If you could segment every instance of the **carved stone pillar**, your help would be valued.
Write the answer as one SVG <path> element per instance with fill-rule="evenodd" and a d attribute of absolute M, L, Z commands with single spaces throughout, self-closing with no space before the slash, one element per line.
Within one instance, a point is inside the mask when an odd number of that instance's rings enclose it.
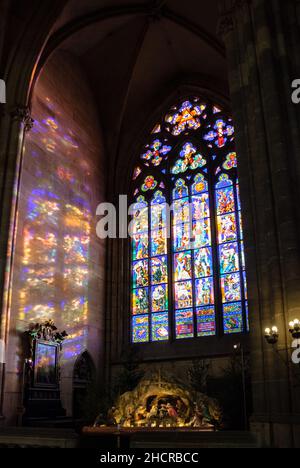
<path fill-rule="evenodd" d="M 1 120 L 0 137 L 0 184 L 1 194 L 0 219 L 0 307 L 1 314 L 0 329 L 0 419 L 2 414 L 3 393 L 5 374 L 5 360 L 7 338 L 10 312 L 10 293 L 12 268 L 14 251 L 13 250 L 14 237 L 16 228 L 20 177 L 22 164 L 22 154 L 23 150 L 25 133 L 33 128 L 33 120 L 31 117 L 29 108 L 25 106 L 17 106 L 9 112 L 6 108 Z"/>
<path fill-rule="evenodd" d="M 282 2 L 278 0 L 226 0 L 221 3 L 221 15 L 219 30 L 226 44 L 232 105 L 236 129 L 241 191 L 244 213 L 246 253 L 248 269 L 252 350 L 252 376 L 254 411 L 252 427 L 264 437 L 266 442 L 281 447 L 300 445 L 300 405 L 299 390 L 295 388 L 298 370 L 291 364 L 290 340 L 288 329 L 289 321 L 300 316 L 300 213 L 299 209 L 300 185 L 300 165 L 299 110 L 291 101 L 291 84 L 294 78 L 300 78 L 299 60 L 298 56 L 299 32 L 297 26 L 296 2 L 292 0 Z M 262 330 L 275 324 L 279 327 L 280 335 L 279 347 L 281 358 L 265 343 Z"/>

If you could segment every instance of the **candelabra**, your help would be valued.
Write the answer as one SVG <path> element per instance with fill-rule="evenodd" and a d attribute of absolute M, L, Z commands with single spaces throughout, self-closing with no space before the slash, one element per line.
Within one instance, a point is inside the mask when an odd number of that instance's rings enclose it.
<path fill-rule="evenodd" d="M 290 368 L 291 362 L 295 365 L 300 365 L 300 322 L 297 318 L 289 323 L 289 331 L 291 336 L 293 340 L 291 347 L 287 348 L 278 349 L 275 345 L 279 342 L 280 335 L 278 327 L 274 325 L 274 326 L 270 328 L 266 328 L 264 334 L 266 342 L 270 345 L 272 345 L 274 350 L 287 367 Z M 290 360 L 283 357 L 280 353 L 280 351 L 287 353 L 291 351 L 291 358 Z M 293 375 L 298 381 L 299 379 L 298 371 Z"/>
<path fill-rule="evenodd" d="M 290 322 L 289 327 L 289 331 L 294 339 L 297 340 L 299 340 L 300 338 L 300 321 L 297 319 L 293 320 L 295 321 Z"/>
<path fill-rule="evenodd" d="M 275 326 L 271 327 L 273 328 L 267 328 L 265 331 L 265 338 L 268 344 L 274 345 L 278 342 L 279 338 L 279 332 L 277 327 Z"/>

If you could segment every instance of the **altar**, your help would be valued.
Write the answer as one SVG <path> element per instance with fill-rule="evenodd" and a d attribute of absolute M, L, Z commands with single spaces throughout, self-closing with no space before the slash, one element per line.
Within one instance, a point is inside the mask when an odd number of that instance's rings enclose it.
<path fill-rule="evenodd" d="M 106 427 L 100 428 L 84 427 L 80 438 L 82 448 L 115 449 L 125 449 L 154 447 L 159 448 L 177 447 L 192 448 L 198 447 L 201 439 L 206 438 L 206 435 L 216 432 L 213 427 L 193 428 L 120 428 Z"/>

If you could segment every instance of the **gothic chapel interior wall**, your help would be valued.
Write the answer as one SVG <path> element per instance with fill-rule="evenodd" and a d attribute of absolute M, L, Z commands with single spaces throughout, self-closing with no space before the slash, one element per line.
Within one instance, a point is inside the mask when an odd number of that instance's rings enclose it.
<path fill-rule="evenodd" d="M 24 358 L 22 347 L 22 334 L 33 324 L 52 319 L 59 330 L 66 330 L 69 336 L 63 350 L 61 371 L 63 404 L 70 416 L 72 411 L 73 366 L 77 358 L 86 350 L 91 354 L 97 369 L 101 368 L 99 364 L 103 355 L 103 331 L 105 268 L 105 244 L 96 237 L 94 213 L 98 204 L 105 196 L 105 176 L 104 153 L 100 128 L 92 94 L 88 86 L 84 72 L 74 57 L 67 52 L 56 52 L 46 64 L 35 86 L 32 99 L 32 116 L 34 122 L 32 130 L 26 133 L 17 206 L 17 224 L 13 252 L 12 287 L 4 401 L 4 411 L 10 425 L 16 421 L 16 412 L 21 396 L 20 375 Z"/>
<path fill-rule="evenodd" d="M 212 376 L 220 376 L 232 356 L 234 344 L 239 341 L 250 355 L 253 408 L 250 427 L 266 445 L 279 447 L 300 446 L 299 368 L 291 362 L 289 322 L 300 315 L 299 183 L 300 179 L 299 148 L 299 107 L 291 103 L 291 81 L 300 77 L 299 42 L 300 0 L 213 0 L 209 2 L 170 0 L 163 1 L 75 0 L 0 0 L 0 77 L 7 81 L 7 103 L 0 108 L 0 286 L 2 293 L 0 301 L 0 424 L 15 425 L 21 401 L 22 369 L 25 356 L 21 341 L 23 332 L 33 323 L 52 318 L 56 326 L 69 334 L 62 356 L 62 401 L 69 417 L 72 413 L 72 383 L 74 363 L 84 351 L 88 351 L 98 371 L 98 377 L 110 391 L 132 349 L 130 336 L 131 282 L 130 248 L 128 239 L 111 239 L 106 243 L 96 237 L 96 206 L 103 201 L 118 203 L 118 194 L 129 194 L 134 165 L 156 121 L 181 100 L 198 95 L 220 103 L 234 119 L 238 157 L 249 297 L 250 335 L 217 336 L 138 345 L 136 357 L 142 368 L 155 373 L 163 371 L 184 380 L 194 359 L 208 359 Z M 279 329 L 278 355 L 265 339 L 264 329 L 275 325 Z"/>

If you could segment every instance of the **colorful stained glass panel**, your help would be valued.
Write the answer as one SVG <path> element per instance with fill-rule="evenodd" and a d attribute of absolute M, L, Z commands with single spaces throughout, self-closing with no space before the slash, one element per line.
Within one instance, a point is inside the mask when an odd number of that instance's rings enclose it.
<path fill-rule="evenodd" d="M 157 187 L 158 183 L 153 176 L 149 176 L 145 179 L 144 183 L 141 188 L 143 192 L 146 192 L 154 190 Z"/>
<path fill-rule="evenodd" d="M 247 301 L 248 297 L 247 281 L 247 279 L 246 272 L 243 272 L 244 289 L 245 298 Z"/>
<path fill-rule="evenodd" d="M 214 336 L 216 332 L 215 315 L 215 311 L 214 307 L 202 307 L 198 309 L 197 310 L 197 331 L 198 337 L 213 336 Z"/>
<path fill-rule="evenodd" d="M 136 167 L 134 171 L 133 178 L 133 180 L 136 180 L 142 172 L 142 169 L 140 167 Z"/>
<path fill-rule="evenodd" d="M 143 316 L 133 317 L 132 324 L 132 338 L 134 343 L 141 343 L 148 342 L 149 340 L 149 316 L 147 315 Z"/>
<path fill-rule="evenodd" d="M 152 165 L 156 167 L 160 165 L 164 159 L 165 159 L 172 148 L 171 146 L 165 145 L 158 139 L 155 139 L 151 145 L 147 145 L 146 150 L 147 150 L 142 156 L 141 154 L 141 159 L 152 163 Z"/>
<path fill-rule="evenodd" d="M 240 238 L 242 241 L 244 237 L 243 228 L 242 215 L 240 211 L 239 214 L 239 224 L 240 234 Z"/>
<path fill-rule="evenodd" d="M 216 114 L 221 112 L 222 111 L 218 106 L 214 106 L 213 109 L 213 114 Z"/>
<path fill-rule="evenodd" d="M 197 306 L 204 306 L 214 304 L 214 287 L 213 278 L 211 277 L 209 278 L 203 278 L 198 280 L 197 279 L 195 283 L 196 293 L 196 302 Z"/>
<path fill-rule="evenodd" d="M 159 191 L 155 193 L 153 199 L 151 203 L 153 205 L 165 204 L 166 203 L 166 199 L 162 192 L 160 191 Z"/>
<path fill-rule="evenodd" d="M 233 182 L 232 181 L 227 174 L 223 174 L 219 177 L 218 182 L 216 185 L 217 190 L 218 189 L 224 189 L 224 188 L 233 186 Z"/>
<path fill-rule="evenodd" d="M 220 270 L 221 274 L 233 273 L 239 271 L 240 267 L 239 266 L 239 255 L 238 244 L 236 243 L 228 243 L 230 244 L 225 244 L 219 247 Z"/>
<path fill-rule="evenodd" d="M 133 294 L 132 299 L 133 305 L 132 307 L 133 311 L 133 315 L 135 315 L 148 314 L 149 310 L 148 302 L 149 290 L 148 288 L 142 288 L 144 289 L 139 289 L 133 290 Z"/>
<path fill-rule="evenodd" d="M 184 225 L 180 225 L 174 226 L 174 250 L 177 252 L 188 250 L 190 246 L 190 239 L 191 235 L 190 228 L 190 224 L 182 224 Z"/>
<path fill-rule="evenodd" d="M 242 269 L 245 270 L 245 254 L 244 243 L 242 242 L 240 243 L 241 249 L 241 253 L 242 265 Z"/>
<path fill-rule="evenodd" d="M 241 211 L 241 207 L 240 194 L 240 188 L 238 182 L 236 185 L 237 193 L 237 195 L 238 207 L 237 207 L 239 211 Z"/>
<path fill-rule="evenodd" d="M 171 113 L 167 115 L 165 119 L 166 123 L 171 125 L 170 131 L 174 136 L 178 136 L 186 130 L 197 130 L 201 125 L 200 117 L 206 108 L 206 105 L 202 104 L 201 105 L 195 104 L 189 101 L 185 101 L 179 108 L 174 109 Z"/>
<path fill-rule="evenodd" d="M 222 215 L 227 213 L 231 213 L 235 211 L 235 203 L 233 187 L 229 187 L 219 190 L 218 189 L 216 193 L 217 213 L 218 215 Z"/>
<path fill-rule="evenodd" d="M 186 198 L 185 199 L 177 200 L 173 203 L 173 224 L 180 224 L 189 222 L 190 216 L 190 207 L 189 200 L 190 199 Z"/>
<path fill-rule="evenodd" d="M 192 197 L 193 218 L 195 220 L 199 220 L 203 219 L 208 218 L 210 217 L 209 198 L 209 197 L 208 193 L 204 193 L 200 196 L 195 197 Z"/>
<path fill-rule="evenodd" d="M 181 152 L 180 153 L 180 159 L 177 160 L 174 166 L 171 171 L 173 175 L 182 174 L 189 170 L 195 170 L 203 167 L 206 165 L 206 161 L 200 153 L 197 153 L 196 147 L 191 143 L 185 143 Z"/>
<path fill-rule="evenodd" d="M 175 200 L 188 197 L 189 193 L 188 189 L 184 181 L 185 180 L 179 179 L 176 183 L 175 188 L 173 191 L 173 199 Z"/>
<path fill-rule="evenodd" d="M 168 310 L 168 286 L 165 284 L 161 285 L 159 285 L 151 287 L 151 305 L 152 313 L 161 312 Z"/>
<path fill-rule="evenodd" d="M 188 169 L 188 167 L 182 159 L 178 159 L 180 160 L 177 160 L 171 171 L 174 175 L 178 174 L 182 174 L 186 172 Z"/>
<path fill-rule="evenodd" d="M 249 315 L 249 307 L 248 302 L 247 300 L 245 304 L 246 314 L 246 324 L 247 330 L 249 333 L 250 328 Z"/>
<path fill-rule="evenodd" d="M 201 248 L 203 249 L 195 250 L 194 255 L 194 270 L 195 278 L 202 278 L 212 276 L 213 272 L 212 259 L 212 249 L 210 248 Z"/>
<path fill-rule="evenodd" d="M 153 205 L 151 209 L 151 230 L 160 229 L 166 226 L 167 218 L 166 207 L 167 206 L 163 204 L 161 205 Z"/>
<path fill-rule="evenodd" d="M 161 257 L 153 258 L 151 261 L 151 280 L 153 285 L 163 284 L 168 282 L 168 270 L 167 259 L 166 255 Z"/>
<path fill-rule="evenodd" d="M 133 236 L 132 244 L 133 260 L 139 260 L 148 258 L 148 249 L 149 245 L 148 238 L 148 234 L 138 234 Z"/>
<path fill-rule="evenodd" d="M 175 314 L 176 328 L 176 338 L 179 339 L 190 338 L 194 337 L 194 326 L 193 313 L 193 309 L 188 309 L 190 310 L 177 310 Z"/>
<path fill-rule="evenodd" d="M 132 231 L 134 234 L 139 233 L 147 233 L 148 231 L 148 210 L 147 208 L 143 208 L 143 209 L 136 211 L 133 218 L 132 225 Z"/>
<path fill-rule="evenodd" d="M 230 215 L 218 216 L 218 236 L 219 244 L 236 241 L 237 239 L 237 233 L 236 218 L 235 214 L 228 214 Z"/>
<path fill-rule="evenodd" d="M 214 142 L 217 147 L 219 148 L 223 148 L 226 144 L 228 140 L 228 139 L 233 140 L 234 136 L 234 128 L 229 121 L 229 123 L 228 123 L 222 119 L 218 119 L 212 130 L 211 130 L 204 136 L 204 140 L 210 142 Z"/>
<path fill-rule="evenodd" d="M 243 323 L 242 304 L 240 303 L 237 303 L 233 304 L 225 305 L 223 309 L 223 313 L 224 331 L 225 334 L 239 333 L 243 332 Z"/>
<path fill-rule="evenodd" d="M 134 262 L 132 267 L 133 271 L 133 288 L 139 288 L 148 286 L 149 281 L 148 266 L 148 261 L 146 260 L 147 261 L 142 261 Z"/>
<path fill-rule="evenodd" d="M 210 219 L 204 219 L 206 220 L 196 221 L 198 222 L 193 222 L 193 237 L 194 241 L 193 246 L 196 249 L 208 246 L 212 245 L 211 244 L 211 232 Z"/>
<path fill-rule="evenodd" d="M 204 192 L 208 192 L 208 184 L 206 180 L 202 174 L 198 174 L 195 178 L 194 180 L 194 184 L 192 186 L 192 195 L 196 195 L 200 194 Z"/>
<path fill-rule="evenodd" d="M 201 154 L 196 154 L 190 162 L 190 169 L 195 171 L 196 169 L 200 169 L 204 167 L 207 163 L 206 161 Z"/>
<path fill-rule="evenodd" d="M 169 313 L 163 313 L 159 314 L 153 314 L 151 319 L 152 325 L 152 341 L 164 341 L 168 340 L 169 336 L 168 314 Z"/>
<path fill-rule="evenodd" d="M 229 170 L 233 168 L 237 168 L 237 156 L 235 152 L 234 152 L 227 154 L 226 160 L 223 165 L 223 167 L 225 170 Z"/>
<path fill-rule="evenodd" d="M 166 255 L 167 253 L 167 236 L 166 229 L 162 229 L 160 230 L 156 230 L 151 232 L 151 256 L 153 257 L 157 256 Z"/>
<path fill-rule="evenodd" d="M 152 131 L 151 133 L 154 134 L 160 133 L 161 131 L 161 126 L 160 124 L 156 124 L 156 125 Z"/>
<path fill-rule="evenodd" d="M 191 280 L 192 278 L 192 257 L 191 252 L 185 252 L 174 255 L 174 260 L 175 280 L 176 282 L 180 281 Z"/>
<path fill-rule="evenodd" d="M 233 302 L 242 300 L 241 299 L 241 293 L 240 274 L 238 273 L 234 273 L 236 274 L 231 274 L 224 276 L 221 277 L 221 281 L 222 297 L 223 303 Z"/>
<path fill-rule="evenodd" d="M 193 297 L 192 284 L 191 280 L 186 282 L 175 283 L 175 308 L 178 309 L 182 309 L 189 308 L 193 307 Z"/>

